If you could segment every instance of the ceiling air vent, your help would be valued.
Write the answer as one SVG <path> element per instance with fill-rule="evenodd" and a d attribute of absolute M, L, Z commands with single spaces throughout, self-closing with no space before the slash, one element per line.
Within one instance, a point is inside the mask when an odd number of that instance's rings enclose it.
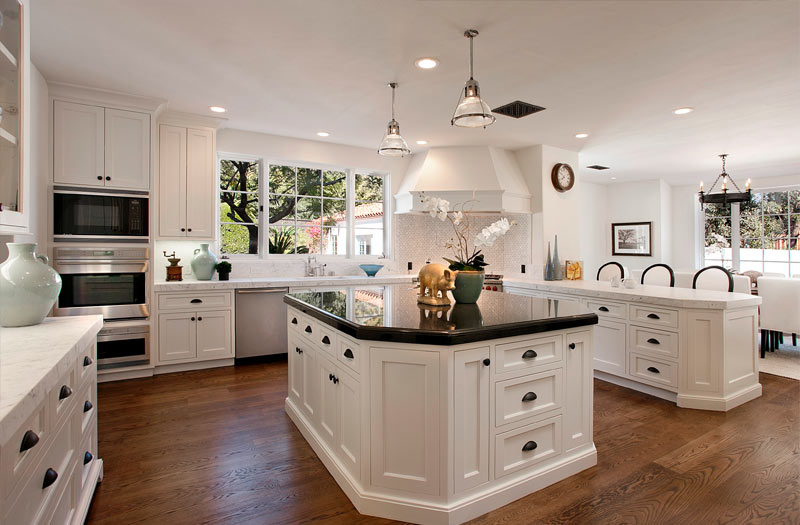
<path fill-rule="evenodd" d="M 601 170 L 605 170 L 610 169 L 609 167 L 595 164 L 597 165 L 586 166 L 590 169 Z"/>
<path fill-rule="evenodd" d="M 517 100 L 515 101 L 501 106 L 492 110 L 491 112 L 519 119 L 520 118 L 545 110 L 546 108 L 528 103 Z"/>

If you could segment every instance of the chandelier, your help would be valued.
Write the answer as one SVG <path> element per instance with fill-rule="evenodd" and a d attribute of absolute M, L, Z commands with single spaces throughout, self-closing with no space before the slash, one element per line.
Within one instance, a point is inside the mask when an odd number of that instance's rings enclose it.
<path fill-rule="evenodd" d="M 725 167 L 727 154 L 722 154 L 718 156 L 722 159 L 722 173 L 718 175 L 708 192 L 704 192 L 703 182 L 700 183 L 699 200 L 702 205 L 709 204 L 720 204 L 725 205 L 731 203 L 749 202 L 751 200 L 750 179 L 747 180 L 746 187 L 744 192 L 740 189 L 732 177 L 726 173 Z M 717 193 L 712 192 L 721 178 L 721 191 Z M 729 191 L 728 186 L 729 182 L 736 191 Z"/>

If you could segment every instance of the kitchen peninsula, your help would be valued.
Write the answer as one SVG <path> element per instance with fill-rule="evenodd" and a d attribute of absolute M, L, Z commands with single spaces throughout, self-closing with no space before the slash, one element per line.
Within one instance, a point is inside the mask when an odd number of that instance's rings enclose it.
<path fill-rule="evenodd" d="M 298 291 L 287 295 L 289 336 L 289 386 L 285 410 L 360 513 L 419 523 L 462 523 L 597 464 L 597 457 L 592 435 L 592 327 L 599 319 L 577 301 L 536 298 L 486 291 L 477 303 L 437 307 L 416 304 L 417 290 L 407 283 L 382 286 L 351 286 L 329 291 Z"/>

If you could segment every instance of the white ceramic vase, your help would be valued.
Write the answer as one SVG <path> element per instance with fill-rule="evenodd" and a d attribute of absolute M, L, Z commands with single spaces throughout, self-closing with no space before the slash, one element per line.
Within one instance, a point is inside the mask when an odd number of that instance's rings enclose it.
<path fill-rule="evenodd" d="M 201 244 L 201 249 L 194 249 L 194 256 L 191 262 L 191 267 L 196 279 L 199 280 L 210 280 L 212 279 L 217 262 L 217 258 L 213 253 L 209 251 L 209 244 Z"/>
<path fill-rule="evenodd" d="M 9 257 L 0 267 L 0 325 L 4 327 L 15 327 L 35 325 L 41 323 L 48 313 L 57 299 L 62 286 L 61 276 L 48 265 L 47 256 L 35 254 L 37 243 L 7 243 Z"/>

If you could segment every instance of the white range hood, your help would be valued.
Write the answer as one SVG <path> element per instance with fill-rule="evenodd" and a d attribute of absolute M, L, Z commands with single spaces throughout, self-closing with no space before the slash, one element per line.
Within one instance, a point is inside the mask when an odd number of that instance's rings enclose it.
<path fill-rule="evenodd" d="M 475 147 L 449 147 L 433 148 L 413 156 L 400 189 L 395 196 L 397 213 L 424 212 L 420 199 L 420 193 L 448 200 L 452 205 L 468 201 L 474 197 L 477 201 L 469 211 L 476 213 L 531 213 L 531 196 L 527 185 L 513 153 L 496 147 L 479 146 Z"/>

